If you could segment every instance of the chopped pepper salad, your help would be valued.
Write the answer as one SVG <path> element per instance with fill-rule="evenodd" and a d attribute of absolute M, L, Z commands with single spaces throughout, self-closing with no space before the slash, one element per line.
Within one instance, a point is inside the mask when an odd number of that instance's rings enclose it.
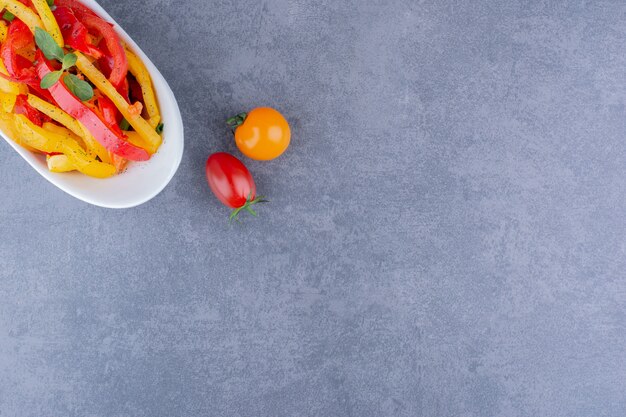
<path fill-rule="evenodd" d="M 112 25 L 77 0 L 0 0 L 0 43 L 0 129 L 13 140 L 28 150 L 45 155 L 49 170 L 56 173 L 76 171 L 92 177 L 105 178 L 121 173 L 128 161 L 148 161 L 161 145 L 163 126 L 150 75 L 144 64 L 121 40 Z"/>

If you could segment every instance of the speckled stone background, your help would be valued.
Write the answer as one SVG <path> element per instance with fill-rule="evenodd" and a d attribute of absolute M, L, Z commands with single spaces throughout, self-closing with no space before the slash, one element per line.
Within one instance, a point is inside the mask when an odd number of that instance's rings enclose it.
<path fill-rule="evenodd" d="M 186 126 L 187 148 L 181 168 L 171 185 L 151 203 L 128 211 L 112 211 L 91 207 L 60 192 L 40 177 L 3 142 L 0 150 L 0 417 L 240 416 L 244 417 L 355 416 L 477 416 L 624 417 L 626 410 L 626 5 L 623 1 L 461 1 L 149 0 L 141 2 L 102 0 L 104 4 L 161 69 L 179 99 Z M 207 156 L 216 151 L 237 152 L 224 125 L 225 117 L 260 104 L 278 107 L 293 124 L 294 144 L 282 159 L 269 163 L 248 162 L 261 190 L 273 199 L 257 219 L 232 228 L 226 224 L 227 212 L 208 191 L 202 170 Z"/>

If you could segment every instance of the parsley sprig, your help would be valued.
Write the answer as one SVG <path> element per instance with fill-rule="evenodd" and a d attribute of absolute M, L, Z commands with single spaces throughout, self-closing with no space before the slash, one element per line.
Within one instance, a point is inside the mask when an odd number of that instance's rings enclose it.
<path fill-rule="evenodd" d="M 52 72 L 46 75 L 41 81 L 40 86 L 44 89 L 48 89 L 55 85 L 61 78 L 65 74 L 63 81 L 66 87 L 76 96 L 83 101 L 90 100 L 94 95 L 93 89 L 89 83 L 81 79 L 68 71 L 75 66 L 77 59 L 76 53 L 65 53 L 63 49 L 56 43 L 50 34 L 37 26 L 35 30 L 35 40 L 37 45 L 41 50 L 47 59 L 59 61 L 62 65 L 61 70 Z"/>

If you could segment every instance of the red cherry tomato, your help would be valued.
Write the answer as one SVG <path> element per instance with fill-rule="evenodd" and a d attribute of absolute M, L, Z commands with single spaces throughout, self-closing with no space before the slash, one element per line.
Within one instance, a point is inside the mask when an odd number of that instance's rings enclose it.
<path fill-rule="evenodd" d="M 242 162 L 235 157 L 227 153 L 220 152 L 212 155 L 208 158 L 206 165 L 206 173 L 209 186 L 218 199 L 226 206 L 234 209 L 229 220 L 236 220 L 240 212 L 245 210 L 254 216 L 258 214 L 253 210 L 252 206 L 259 203 L 268 202 L 263 197 L 256 197 L 256 188 L 254 180 L 249 171 Z"/>

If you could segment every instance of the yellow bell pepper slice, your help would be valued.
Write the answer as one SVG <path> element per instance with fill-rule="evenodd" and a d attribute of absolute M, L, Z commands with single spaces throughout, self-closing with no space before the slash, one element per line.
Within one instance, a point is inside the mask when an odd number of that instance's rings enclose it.
<path fill-rule="evenodd" d="M 66 128 L 49 122 L 44 122 L 42 126 L 44 129 L 56 134 L 64 136 L 69 136 L 73 138 L 75 140 L 80 143 L 82 142 L 82 138 L 75 134 L 73 132 Z"/>
<path fill-rule="evenodd" d="M 89 149 L 86 145 L 81 137 L 75 134 L 68 129 L 49 122 L 45 122 L 42 126 L 45 130 L 55 133 L 62 136 L 66 136 L 71 138 L 81 145 L 81 147 L 89 153 Z M 90 157 L 95 160 L 95 154 L 91 155 L 90 153 Z"/>
<path fill-rule="evenodd" d="M 66 155 L 55 155 L 52 160 L 49 156 L 48 159 L 48 168 L 53 172 L 67 172 L 76 170 L 69 160 Z M 46 122 L 42 126 L 45 130 L 64 136 L 70 137 L 85 147 L 83 139 L 72 132 L 68 129 L 54 124 Z M 114 166 L 117 172 L 121 172 L 128 162 L 125 159 L 121 158 L 114 154 L 109 153 L 111 160 L 110 164 Z M 95 154 L 88 155 L 93 159 L 95 159 Z M 89 151 L 88 146 L 87 149 Z"/>
<path fill-rule="evenodd" d="M 141 87 L 145 108 L 149 118 L 149 123 L 155 130 L 161 121 L 161 117 L 154 92 L 150 75 L 142 60 L 135 55 L 130 50 L 126 49 L 126 54 L 130 72 L 137 80 Z"/>
<path fill-rule="evenodd" d="M 4 21 L 0 21 L 0 42 L 4 42 L 8 33 L 8 29 L 6 24 Z"/>
<path fill-rule="evenodd" d="M 128 142 L 138 147 L 146 149 L 145 148 L 150 145 L 148 145 L 145 141 L 137 132 L 133 131 L 124 131 L 124 133 L 127 137 Z"/>
<path fill-rule="evenodd" d="M 69 161 L 77 170 L 86 175 L 97 178 L 107 178 L 116 174 L 116 170 L 114 166 L 91 159 L 75 140 L 68 136 L 59 135 L 48 131 L 34 124 L 23 115 L 14 115 L 14 120 L 15 128 L 21 139 L 26 145 L 46 153 L 62 153 L 66 155 Z"/>
<path fill-rule="evenodd" d="M 78 121 L 58 107 L 32 94 L 28 94 L 28 103 L 34 108 L 38 110 L 57 122 L 61 124 L 78 136 L 82 136 L 82 129 Z"/>
<path fill-rule="evenodd" d="M 33 107 L 67 128 L 73 133 L 81 138 L 87 147 L 89 154 L 95 158 L 96 154 L 100 158 L 102 162 L 110 163 L 111 159 L 108 152 L 91 134 L 82 124 L 64 111 L 56 106 L 41 99 L 35 95 L 29 94 L 28 99 L 28 103 Z"/>
<path fill-rule="evenodd" d="M 0 130 L 7 136 L 16 143 L 29 151 L 37 153 L 37 150 L 29 146 L 21 140 L 15 127 L 13 114 L 5 113 L 0 113 Z"/>
<path fill-rule="evenodd" d="M 41 20 L 37 14 L 29 8 L 20 2 L 16 0 L 0 0 L 0 10 L 5 9 L 10 12 L 18 18 L 29 27 L 32 32 L 34 33 L 37 27 L 43 28 L 44 26 Z"/>
<path fill-rule="evenodd" d="M 12 139 L 15 143 L 22 144 L 18 140 L 17 136 L 13 122 L 13 115 L 8 113 L 0 113 L 0 128 L 5 135 Z"/>
<path fill-rule="evenodd" d="M 110 164 L 112 160 L 111 159 L 110 154 L 93 136 L 90 132 L 81 122 L 77 121 L 81 128 L 83 133 L 82 137 L 89 150 L 89 154 L 94 154 L 98 156 L 102 162 Z"/>
<path fill-rule="evenodd" d="M 150 153 L 154 154 L 158 149 L 162 142 L 162 138 L 148 122 L 135 112 L 131 111 L 131 107 L 123 97 L 119 94 L 115 88 L 99 70 L 80 52 L 75 52 L 77 56 L 77 67 L 96 87 L 99 91 L 110 99 L 128 122 L 143 139 L 147 145 L 144 149 Z"/>
<path fill-rule="evenodd" d="M 13 94 L 0 91 L 0 107 L 3 111 L 7 113 L 11 113 L 13 111 L 17 98 L 17 96 Z"/>
<path fill-rule="evenodd" d="M 64 42 L 62 34 L 58 24 L 46 0 L 31 0 L 34 7 L 39 15 L 43 24 L 43 28 L 50 34 L 55 41 L 60 47 L 64 47 Z"/>
<path fill-rule="evenodd" d="M 83 134 L 82 128 L 78 121 L 61 109 L 54 105 L 32 94 L 28 94 L 28 102 L 31 106 L 67 128 L 74 134 L 82 138 Z"/>
<path fill-rule="evenodd" d="M 46 159 L 47 159 L 47 164 L 49 171 L 57 173 L 64 173 L 74 171 L 76 171 L 76 169 L 71 163 L 69 159 L 66 155 L 61 154 L 59 155 L 51 155 L 53 156 L 48 155 Z"/>

